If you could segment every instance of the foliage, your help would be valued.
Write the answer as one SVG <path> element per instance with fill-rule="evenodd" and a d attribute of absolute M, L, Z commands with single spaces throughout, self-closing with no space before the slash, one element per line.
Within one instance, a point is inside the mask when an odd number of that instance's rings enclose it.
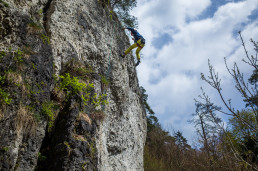
<path fill-rule="evenodd" d="M 44 44 L 46 44 L 50 45 L 50 39 L 47 35 L 43 34 L 41 34 L 41 38 Z"/>
<path fill-rule="evenodd" d="M 137 1 L 135 0 L 110 0 L 110 3 L 113 8 L 114 8 L 117 13 L 119 17 L 124 23 L 130 27 L 137 27 L 137 20 L 135 16 L 130 15 L 130 11 L 135 7 L 136 7 Z"/>
<path fill-rule="evenodd" d="M 137 20 L 137 18 L 131 15 L 130 16 L 130 12 L 135 6 L 136 8 L 137 1 L 135 0 L 98 0 L 108 5 L 112 10 L 108 11 L 110 12 L 110 17 L 112 21 L 113 9 L 118 15 L 118 16 L 123 23 L 130 27 L 135 27 L 136 29 L 138 25 Z"/>
<path fill-rule="evenodd" d="M 251 129 L 238 118 L 236 117 L 232 117 L 229 121 L 230 127 L 231 125 L 229 132 L 231 136 L 230 137 L 233 142 L 234 148 L 238 150 L 243 158 L 249 162 L 254 162 L 258 163 L 258 148 L 256 138 L 256 133 L 251 130 L 253 129 Z M 239 111 L 239 115 L 244 119 L 250 123 L 253 127 L 257 127 L 258 129 L 258 124 L 256 120 L 255 116 L 253 112 L 249 110 L 244 110 L 240 112 Z"/>
<path fill-rule="evenodd" d="M 43 9 L 40 9 L 38 12 L 38 13 L 42 19 L 43 15 Z"/>
<path fill-rule="evenodd" d="M 28 55 L 32 55 L 36 52 L 33 52 L 32 47 L 31 47 L 27 45 L 26 45 L 24 46 L 23 46 L 22 50 L 24 54 Z"/>
<path fill-rule="evenodd" d="M 0 88 L 0 103 L 3 104 L 10 104 L 12 102 L 12 98 L 10 96 L 9 92 L 5 91 L 1 86 Z M 6 79 L 6 78 L 5 76 L 1 76 L 0 74 L 0 85 L 5 83 Z"/>
<path fill-rule="evenodd" d="M 47 117 L 48 121 L 48 131 L 50 132 L 54 124 L 55 115 L 54 110 L 55 104 L 53 102 L 49 101 L 50 102 L 44 102 L 42 105 L 42 111 L 43 115 L 45 115 Z"/>
<path fill-rule="evenodd" d="M 211 65 L 210 61 L 208 62 L 209 70 L 209 76 L 207 77 L 201 74 L 201 78 L 205 81 L 218 92 L 219 96 L 227 111 L 223 111 L 208 100 L 208 96 L 206 96 L 206 103 L 200 103 L 201 105 L 205 104 L 209 104 L 213 107 L 214 111 L 207 113 L 212 119 L 214 112 L 219 112 L 226 115 L 231 117 L 229 120 L 229 127 L 227 131 L 221 124 L 217 123 L 215 119 L 210 121 L 210 122 L 218 126 L 216 130 L 221 129 L 222 131 L 213 142 L 208 143 L 210 146 L 213 145 L 213 151 L 218 153 L 215 157 L 212 153 L 212 157 L 213 160 L 217 158 L 222 154 L 226 156 L 230 155 L 236 158 L 226 158 L 235 164 L 237 168 L 238 167 L 242 167 L 253 170 L 258 170 L 258 150 L 257 146 L 258 138 L 258 129 L 257 125 L 258 121 L 258 104 L 257 73 L 258 67 L 257 63 L 258 59 L 257 56 L 258 52 L 257 43 L 251 39 L 251 41 L 254 45 L 255 55 L 249 55 L 246 49 L 246 47 L 240 32 L 239 34 L 245 54 L 245 58 L 242 61 L 254 70 L 250 78 L 246 81 L 247 80 L 241 72 L 237 64 L 235 62 L 232 69 L 229 69 L 226 59 L 225 60 L 226 67 L 229 73 L 235 81 L 235 86 L 236 90 L 240 93 L 244 102 L 246 102 L 246 107 L 241 112 L 236 110 L 232 107 L 231 100 L 226 100 L 222 92 L 221 81 L 213 66 Z M 224 151 L 220 151 L 216 148 L 219 146 Z M 212 166 L 214 166 L 214 161 Z"/>
<path fill-rule="evenodd" d="M 24 56 L 23 51 L 22 51 L 19 49 L 16 51 L 15 52 L 14 60 L 19 63 L 22 63 L 23 62 L 23 58 Z"/>
<path fill-rule="evenodd" d="M 0 60 L 7 54 L 3 51 L 0 51 Z"/>
<path fill-rule="evenodd" d="M 85 66 L 85 64 L 73 58 L 74 59 L 72 59 L 68 62 L 66 64 L 64 68 L 65 68 L 62 73 L 69 73 L 69 74 L 79 78 L 80 79 L 84 80 L 85 81 L 89 80 L 90 79 L 92 74 L 94 73 L 92 66 L 89 65 Z"/>
<path fill-rule="evenodd" d="M 42 155 L 39 151 L 38 156 L 39 161 L 43 161 L 46 160 L 46 156 Z"/>
<path fill-rule="evenodd" d="M 70 144 L 66 141 L 64 141 L 64 145 L 66 145 L 66 146 L 70 151 L 71 149 L 71 148 Z"/>
<path fill-rule="evenodd" d="M 190 147 L 187 142 L 187 139 L 183 136 L 182 132 L 178 131 L 174 133 L 175 144 L 181 149 L 186 150 L 184 149 L 190 148 Z"/>
<path fill-rule="evenodd" d="M 9 149 L 9 147 L 4 147 L 3 146 L 2 151 L 7 152 Z"/>
<path fill-rule="evenodd" d="M 29 24 L 27 25 L 35 32 L 40 32 L 42 29 L 41 25 L 35 22 L 31 19 Z"/>
<path fill-rule="evenodd" d="M 110 82 L 108 78 L 105 76 L 101 75 L 101 82 L 106 86 L 108 86 Z"/>
<path fill-rule="evenodd" d="M 11 104 L 12 100 L 12 98 L 10 98 L 10 94 L 2 89 L 1 87 L 0 89 L 0 100 L 1 104 Z"/>
<path fill-rule="evenodd" d="M 141 96 L 145 111 L 146 111 L 147 115 L 147 131 L 150 132 L 153 128 L 158 127 L 159 127 L 158 118 L 156 117 L 154 112 L 149 105 L 147 101 L 148 99 L 148 95 L 146 94 L 146 90 L 141 86 L 140 88 Z"/>
<path fill-rule="evenodd" d="M 90 102 L 93 107 L 94 108 L 100 105 L 104 105 L 107 104 L 107 101 L 105 100 L 106 94 L 100 95 L 98 97 L 97 93 L 92 93 L 94 87 L 93 83 L 87 84 L 84 82 L 80 82 L 78 78 L 73 76 L 71 77 L 69 73 L 67 73 L 64 75 L 58 76 L 61 78 L 60 89 L 65 91 L 68 96 L 69 97 L 73 95 L 80 94 L 80 96 L 86 106 L 88 105 L 88 102 Z"/>
<path fill-rule="evenodd" d="M 0 3 L 4 4 L 5 7 L 9 7 L 9 4 L 2 0 L 0 0 Z"/>
<path fill-rule="evenodd" d="M 90 150 L 90 154 L 91 158 L 94 158 L 96 154 L 97 151 L 95 141 L 91 141 L 93 142 L 89 143 Z"/>
<path fill-rule="evenodd" d="M 146 145 L 144 148 L 144 170 L 149 171 L 163 171 L 165 170 L 165 166 L 164 162 L 155 156 L 155 154 L 153 154 L 150 148 Z"/>
<path fill-rule="evenodd" d="M 69 73 L 67 73 L 64 75 L 59 76 L 62 80 L 60 84 L 60 89 L 61 89 L 67 92 L 68 95 L 72 94 L 72 95 L 76 94 L 80 92 L 84 89 L 86 88 L 90 89 L 93 88 L 93 84 L 89 84 L 87 88 L 87 85 L 84 83 L 80 83 L 78 78 L 76 77 L 72 77 L 72 79 Z"/>

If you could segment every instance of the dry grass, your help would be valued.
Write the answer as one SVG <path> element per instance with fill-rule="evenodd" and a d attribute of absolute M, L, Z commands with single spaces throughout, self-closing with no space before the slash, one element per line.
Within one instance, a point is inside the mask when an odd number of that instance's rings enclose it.
<path fill-rule="evenodd" d="M 84 83 L 88 83 L 87 80 L 89 80 L 91 76 L 94 72 L 91 66 L 87 65 L 86 65 L 82 62 L 78 60 L 74 59 L 73 59 L 69 61 L 65 64 L 64 69 L 61 74 L 61 75 L 65 73 L 70 73 L 70 75 L 77 77 L 79 77 L 81 79 L 87 81 Z"/>
<path fill-rule="evenodd" d="M 61 102 L 63 102 L 65 99 L 65 93 L 62 89 L 61 91 L 58 87 L 55 87 L 52 92 L 53 95 L 56 101 Z"/>
<path fill-rule="evenodd" d="M 14 72 L 8 72 L 6 77 L 8 82 L 8 83 L 12 84 L 21 85 L 23 83 L 23 79 L 21 75 L 21 74 Z"/>
<path fill-rule="evenodd" d="M 95 110 L 92 114 L 91 112 L 91 118 L 94 120 L 99 121 L 103 121 L 105 117 L 105 113 L 103 111 L 99 110 L 96 111 Z"/>
<path fill-rule="evenodd" d="M 33 115 L 33 113 L 29 111 L 26 107 L 20 104 L 17 113 L 16 117 L 15 122 L 16 131 L 19 132 L 23 130 L 26 132 L 35 133 L 37 124 L 37 121 Z"/>
<path fill-rule="evenodd" d="M 22 50 L 24 53 L 24 58 L 26 59 L 30 58 L 28 57 L 32 55 L 36 53 L 32 50 L 32 47 L 27 46 L 23 46 Z"/>
<path fill-rule="evenodd" d="M 85 121 L 90 125 L 92 125 L 92 121 L 89 116 L 85 113 L 80 112 L 79 114 L 80 120 L 84 120 Z"/>
<path fill-rule="evenodd" d="M 42 30 L 41 26 L 37 23 L 36 23 L 33 21 L 32 21 L 28 24 L 27 28 L 28 34 L 38 34 L 42 32 Z"/>
<path fill-rule="evenodd" d="M 4 113 L 1 109 L 0 112 L 0 122 L 4 117 Z"/>
<path fill-rule="evenodd" d="M 74 134 L 73 136 L 76 140 L 81 141 L 88 141 L 85 139 L 86 138 L 81 135 Z"/>

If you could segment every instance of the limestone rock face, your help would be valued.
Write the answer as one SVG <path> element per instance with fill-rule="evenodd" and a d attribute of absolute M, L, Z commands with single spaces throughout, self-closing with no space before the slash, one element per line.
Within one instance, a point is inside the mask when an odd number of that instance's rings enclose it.
<path fill-rule="evenodd" d="M 130 45 L 128 39 L 117 16 L 100 0 L 78 0 L 74 1 L 68 0 L 2 0 L 0 5 L 0 79 L 4 77 L 0 84 L 0 89 L 9 95 L 10 103 L 0 90 L 0 102 L 1 106 L 0 117 L 0 170 L 103 170 L 108 171 L 143 170 L 143 152 L 146 135 L 146 114 L 141 101 L 141 96 L 134 62 L 134 58 L 131 54 L 122 59 L 118 56 Z M 78 67 L 74 61 L 86 68 L 92 70 L 89 82 L 94 83 L 94 92 L 100 95 L 105 93 L 108 104 L 97 107 L 94 111 L 82 108 L 82 103 L 77 100 L 80 95 L 69 96 L 69 100 L 62 100 L 62 94 L 55 93 L 56 87 L 56 75 L 61 75 Z M 50 131 L 51 111 L 55 112 L 53 124 Z M 48 103 L 56 100 L 59 108 L 54 108 Z M 101 119 L 96 115 L 101 110 Z M 103 79 L 108 80 L 106 84 Z"/>

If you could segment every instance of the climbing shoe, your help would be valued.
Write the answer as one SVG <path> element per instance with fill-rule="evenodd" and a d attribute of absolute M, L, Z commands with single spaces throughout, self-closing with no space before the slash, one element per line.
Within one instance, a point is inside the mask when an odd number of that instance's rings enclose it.
<path fill-rule="evenodd" d="M 138 66 L 140 62 L 140 60 L 138 60 L 135 66 Z"/>
<path fill-rule="evenodd" d="M 124 55 L 120 55 L 120 57 L 124 58 L 126 56 Z"/>

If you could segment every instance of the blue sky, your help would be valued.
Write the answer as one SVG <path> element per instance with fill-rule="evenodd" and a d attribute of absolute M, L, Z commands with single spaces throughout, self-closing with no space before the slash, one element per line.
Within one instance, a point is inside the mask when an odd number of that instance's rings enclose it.
<path fill-rule="evenodd" d="M 163 127 L 182 131 L 184 135 L 190 142 L 194 140 L 195 132 L 193 125 L 189 124 L 188 120 L 192 119 L 191 115 L 195 110 L 194 100 L 201 92 L 200 87 L 203 87 L 206 93 L 210 95 L 212 101 L 221 106 L 221 104 L 216 91 L 210 87 L 205 82 L 200 79 L 200 73 L 208 74 L 208 59 L 210 59 L 212 64 L 222 79 L 223 92 L 228 100 L 230 97 L 235 108 L 241 108 L 242 104 L 240 95 L 231 87 L 234 87 L 234 82 L 226 70 L 224 62 L 224 56 L 228 59 L 229 67 L 236 61 L 246 76 L 250 75 L 250 68 L 241 61 L 244 56 L 244 52 L 239 38 L 237 32 L 241 30 L 249 53 L 253 53 L 253 47 L 249 41 L 251 37 L 258 42 L 258 0 L 140 0 L 137 7 L 131 13 L 138 18 L 139 24 L 139 32 L 146 38 L 146 44 L 141 53 L 143 57 L 141 63 L 137 68 L 138 75 L 140 84 L 146 89 L 149 96 L 149 102 L 159 120 Z M 220 116 L 226 120 L 226 116 Z"/>

